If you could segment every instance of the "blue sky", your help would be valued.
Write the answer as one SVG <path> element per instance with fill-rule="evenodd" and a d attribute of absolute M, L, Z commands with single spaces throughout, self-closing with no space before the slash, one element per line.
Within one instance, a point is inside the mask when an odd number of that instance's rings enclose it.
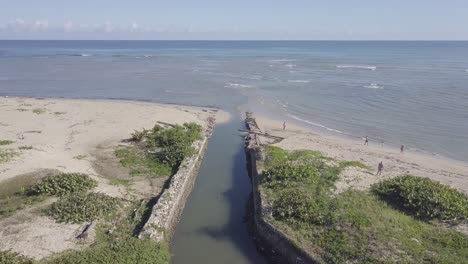
<path fill-rule="evenodd" d="M 399 40 L 415 39 L 428 40 L 460 39 L 468 41 L 468 0 L 300 0 L 233 0 L 229 1 L 217 0 L 175 0 L 169 1 L 147 0 L 130 1 L 108 0 L 29 0 L 0 0 L 0 39 L 312 39 L 346 40 L 365 39 L 376 40 L 380 39 Z"/>

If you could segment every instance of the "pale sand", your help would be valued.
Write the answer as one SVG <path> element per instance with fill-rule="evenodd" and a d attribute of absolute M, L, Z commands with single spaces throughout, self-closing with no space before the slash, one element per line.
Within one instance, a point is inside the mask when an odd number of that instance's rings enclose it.
<path fill-rule="evenodd" d="M 0 182 L 22 174 L 34 172 L 41 169 L 56 169 L 63 172 L 76 172 L 85 173 L 96 179 L 99 184 L 96 190 L 115 196 L 124 196 L 124 187 L 110 185 L 108 180 L 100 177 L 96 170 L 96 154 L 103 148 L 112 153 L 114 147 L 136 130 L 153 127 L 159 121 L 175 124 L 181 124 L 187 122 L 195 122 L 206 127 L 209 116 L 216 116 L 218 122 L 226 122 L 230 116 L 222 111 L 206 108 L 169 105 L 130 101 L 100 100 L 41 99 L 23 98 L 0 98 L 0 140 L 11 140 L 16 142 L 0 148 L 15 150 L 19 155 L 9 162 L 0 164 Z M 77 247 L 75 237 L 81 226 L 58 224 L 48 218 L 25 211 L 0 221 L 0 250 L 11 249 L 15 251 L 38 259 L 63 250 Z M 32 146 L 27 150 L 18 150 L 23 146 Z"/>
<path fill-rule="evenodd" d="M 369 146 L 364 146 L 364 140 L 360 141 L 355 141 L 327 135 L 320 135 L 307 128 L 294 124 L 288 123 L 286 131 L 282 130 L 283 121 L 275 120 L 260 116 L 255 116 L 259 125 L 263 132 L 286 138 L 275 145 L 288 150 L 317 150 L 332 158 L 339 160 L 359 161 L 371 167 L 369 171 L 356 168 L 349 168 L 342 172 L 340 179 L 337 183 L 337 192 L 341 192 L 347 189 L 352 188 L 359 190 L 365 190 L 372 184 L 382 179 L 390 178 L 407 174 L 429 178 L 453 187 L 463 192 L 468 194 L 468 164 L 461 162 L 438 157 L 424 155 L 419 153 L 407 152 L 400 154 L 398 149 L 387 147 L 382 147 L 380 144 L 371 142 Z M 384 165 L 384 171 L 382 176 L 376 176 L 376 167 L 381 160 Z"/>

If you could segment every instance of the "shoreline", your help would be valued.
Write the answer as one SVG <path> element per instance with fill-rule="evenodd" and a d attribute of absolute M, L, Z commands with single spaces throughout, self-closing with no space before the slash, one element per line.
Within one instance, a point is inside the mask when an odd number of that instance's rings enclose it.
<path fill-rule="evenodd" d="M 382 160 L 385 166 L 383 178 L 394 177 L 400 175 L 411 174 L 416 176 L 427 177 L 441 182 L 468 194 L 468 163 L 444 157 L 427 155 L 412 151 L 406 151 L 402 155 L 398 149 L 387 145 L 382 146 L 371 142 L 369 146 L 365 146 L 363 141 L 349 139 L 344 137 L 319 133 L 313 129 L 293 123 L 287 123 L 285 132 L 282 128 L 283 121 L 263 115 L 256 115 L 257 121 L 261 130 L 266 133 L 286 138 L 282 142 L 275 144 L 285 149 L 290 150 L 307 149 L 320 151 L 329 157 L 341 160 L 353 160 L 362 162 L 371 168 L 369 172 L 349 171 L 350 177 L 346 179 L 352 183 L 337 187 L 340 190 L 351 186 L 360 189 L 364 189 L 381 178 L 374 176 L 377 165 Z"/>
<path fill-rule="evenodd" d="M 359 142 L 363 143 L 365 135 L 360 136 L 336 129 L 325 126 L 319 123 L 315 124 L 311 121 L 307 120 L 303 120 L 289 113 L 280 112 L 282 119 L 275 115 L 264 111 L 254 111 L 257 117 L 277 121 L 281 121 L 281 128 L 283 120 L 290 125 L 292 124 L 294 127 L 309 131 L 311 133 L 317 134 L 326 137 L 333 137 L 350 141 Z M 462 159 L 441 154 L 435 151 L 414 146 L 409 146 L 405 144 L 405 151 L 423 156 L 446 160 L 452 162 L 463 164 L 468 167 L 468 162 Z M 393 149 L 399 152 L 400 145 L 396 143 L 375 138 L 369 138 L 370 143 L 382 145 L 385 148 Z"/>

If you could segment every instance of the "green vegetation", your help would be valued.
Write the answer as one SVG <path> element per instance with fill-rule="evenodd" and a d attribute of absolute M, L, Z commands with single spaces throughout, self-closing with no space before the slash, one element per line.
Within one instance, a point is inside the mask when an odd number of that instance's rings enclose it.
<path fill-rule="evenodd" d="M 14 143 L 14 141 L 8 140 L 0 140 L 0 146 L 9 145 Z"/>
<path fill-rule="evenodd" d="M 115 213 L 121 204 L 119 199 L 100 193 L 90 193 L 86 194 L 74 194 L 62 197 L 51 205 L 46 211 L 47 214 L 58 222 L 73 223 L 81 223 L 107 217 Z"/>
<path fill-rule="evenodd" d="M 23 150 L 30 150 L 34 148 L 30 145 L 24 145 L 26 146 L 22 146 L 18 147 L 18 149 Z"/>
<path fill-rule="evenodd" d="M 113 178 L 115 179 L 110 179 L 110 184 L 112 185 L 116 185 L 129 186 L 131 184 L 130 180 L 126 179 L 121 179 Z"/>
<path fill-rule="evenodd" d="M 62 173 L 55 176 L 50 176 L 43 179 L 38 183 L 30 188 L 29 191 L 31 194 L 40 195 L 56 195 L 60 196 L 67 195 L 73 193 L 81 193 L 86 192 L 91 189 L 97 186 L 97 182 L 88 176 L 84 174 L 76 173 Z"/>
<path fill-rule="evenodd" d="M 133 236 L 136 226 L 140 223 L 144 208 L 140 208 L 139 204 L 135 201 L 131 206 L 127 206 L 122 216 L 117 218 L 116 222 L 112 224 L 103 222 L 96 227 L 96 243 L 81 251 L 69 251 L 54 257 L 42 261 L 41 264 L 85 264 L 89 263 L 100 264 L 106 264 L 110 263 L 121 264 L 133 263 L 148 264 L 167 264 L 170 260 L 169 248 L 167 244 L 159 243 L 149 239 L 139 239 Z"/>
<path fill-rule="evenodd" d="M 260 180 L 260 188 L 267 196 L 273 208 L 271 222 L 290 237 L 300 246 L 326 263 L 388 263 L 392 262 L 405 263 L 465 263 L 468 258 L 468 237 L 437 223 L 427 223 L 408 215 L 389 205 L 374 194 L 360 191 L 349 191 L 339 194 L 333 194 L 334 185 L 341 171 L 348 166 L 354 166 L 366 169 L 365 165 L 356 162 L 334 161 L 317 152 L 312 151 L 288 152 L 276 147 L 268 147 L 265 151 L 265 169 Z M 449 204 L 457 200 L 444 192 Z M 462 208 L 452 203 L 455 212 Z"/>
<path fill-rule="evenodd" d="M 133 175 L 164 176 L 170 176 L 171 172 L 170 166 L 166 164 L 161 162 L 155 155 L 149 154 L 144 151 L 137 146 L 131 145 L 133 146 L 122 146 L 118 147 L 115 151 L 115 155 L 120 159 L 120 163 L 125 167 L 130 169 L 130 174 Z"/>
<path fill-rule="evenodd" d="M 177 171 L 183 159 L 190 156 L 194 153 L 194 149 L 192 145 L 196 140 L 201 139 L 201 126 L 194 123 L 187 123 L 182 126 L 177 126 L 170 128 L 164 128 L 158 125 L 155 126 L 150 130 L 135 131 L 132 135 L 131 140 L 134 144 L 130 146 L 122 146 L 115 150 L 115 155 L 119 158 L 122 165 L 130 169 L 130 173 L 134 175 L 169 176 Z"/>
<path fill-rule="evenodd" d="M 18 155 L 18 153 L 10 149 L 0 149 L 0 164 L 3 163 L 5 163 L 9 161 L 13 158 Z"/>
<path fill-rule="evenodd" d="M 46 112 L 46 109 L 42 108 L 36 108 L 32 110 L 32 112 L 39 115 L 40 114 L 42 114 Z"/>
<path fill-rule="evenodd" d="M 407 175 L 381 181 L 370 188 L 373 192 L 386 201 L 410 214 L 426 220 L 438 219 L 439 220 L 446 220 L 456 222 L 468 220 L 468 197 L 455 189 L 429 179 Z"/>
<path fill-rule="evenodd" d="M 79 154 L 81 155 L 74 156 L 73 159 L 82 160 L 88 157 L 86 156 L 88 155 Z"/>
<path fill-rule="evenodd" d="M 37 178 L 30 175 L 22 175 L 3 181 L 0 185 L 0 219 L 6 217 L 13 215 L 17 211 L 25 208 L 33 204 L 43 201 L 46 198 L 43 196 L 33 196 L 27 195 L 27 188 L 28 188 L 37 182 Z"/>
<path fill-rule="evenodd" d="M 0 264 L 33 264 L 34 262 L 32 259 L 18 255 L 19 254 L 9 251 L 0 251 Z"/>

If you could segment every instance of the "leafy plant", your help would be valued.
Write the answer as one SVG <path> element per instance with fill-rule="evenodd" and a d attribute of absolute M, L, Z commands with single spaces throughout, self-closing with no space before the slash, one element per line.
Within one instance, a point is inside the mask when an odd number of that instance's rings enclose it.
<path fill-rule="evenodd" d="M 75 194 L 62 197 L 51 205 L 46 211 L 47 214 L 58 222 L 73 223 L 81 223 L 94 220 L 108 216 L 116 212 L 120 205 L 120 200 L 101 193 L 89 193 L 87 194 Z"/>
<path fill-rule="evenodd" d="M 32 264 L 34 263 L 33 259 L 27 258 L 29 257 L 22 256 L 14 252 L 10 251 L 0 251 L 0 264 Z"/>
<path fill-rule="evenodd" d="M 14 141 L 8 140 L 0 140 L 0 146 L 9 145 L 14 143 Z"/>
<path fill-rule="evenodd" d="M 57 195 L 61 196 L 73 193 L 86 192 L 91 189 L 97 186 L 97 182 L 88 176 L 84 174 L 76 173 L 64 173 L 54 176 L 49 176 L 43 179 L 38 183 L 30 188 L 29 192 L 32 194 L 47 195 Z"/>
<path fill-rule="evenodd" d="M 434 219 L 456 221 L 468 220 L 468 197 L 464 194 L 450 187 L 431 180 L 430 179 L 407 175 L 381 181 L 371 186 L 371 190 L 380 197 L 399 208 L 402 208 L 409 213 L 424 219 Z"/>

